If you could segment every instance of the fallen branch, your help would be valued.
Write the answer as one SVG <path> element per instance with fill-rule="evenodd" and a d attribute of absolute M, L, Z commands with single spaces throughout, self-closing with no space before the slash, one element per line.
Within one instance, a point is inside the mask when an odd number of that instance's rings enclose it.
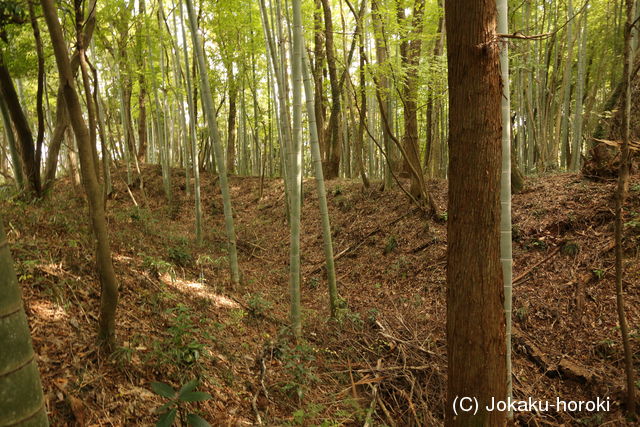
<path fill-rule="evenodd" d="M 560 251 L 561 246 L 559 246 L 555 249 L 547 256 L 533 265 L 524 272 L 515 278 L 513 279 L 512 284 L 514 285 L 518 284 L 518 282 L 522 281 L 526 276 L 530 274 L 533 270 L 546 262 L 554 256 Z"/>
<path fill-rule="evenodd" d="M 515 346 L 533 362 L 542 369 L 545 375 L 552 378 L 557 377 L 563 379 L 570 380 L 584 384 L 593 382 L 598 379 L 597 375 L 585 368 L 570 360 L 565 358 L 555 365 L 536 345 L 529 341 L 523 333 L 517 328 L 513 326 L 512 334 Z"/>
<path fill-rule="evenodd" d="M 385 229 L 390 226 L 393 225 L 416 211 L 416 209 L 409 211 L 393 220 L 387 224 L 376 227 L 375 229 L 368 233 L 356 244 L 354 244 L 346 248 L 334 256 L 334 261 L 338 260 L 348 253 L 353 251 L 357 249 L 369 238 Z M 306 274 L 311 275 L 315 274 L 322 270 L 326 266 L 325 262 L 322 262 Z"/>

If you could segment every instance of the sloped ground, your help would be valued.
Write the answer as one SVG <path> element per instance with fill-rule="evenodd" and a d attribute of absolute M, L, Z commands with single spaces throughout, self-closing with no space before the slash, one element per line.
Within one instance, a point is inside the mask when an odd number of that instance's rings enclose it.
<path fill-rule="evenodd" d="M 303 272 L 304 340 L 295 347 L 287 337 L 288 295 L 288 236 L 281 180 L 265 180 L 261 199 L 259 178 L 231 178 L 231 186 L 244 282 L 243 289 L 230 289 L 224 246 L 222 206 L 215 178 L 203 173 L 204 245 L 193 245 L 193 200 L 184 193 L 184 173 L 173 173 L 174 202 L 169 206 L 164 196 L 158 167 L 143 168 L 144 193 L 132 188 L 138 209 L 126 189 L 124 171 L 115 174 L 115 194 L 108 202 L 114 264 L 122 287 L 117 330 L 120 348 L 111 358 L 98 352 L 95 345 L 99 290 L 93 267 L 93 249 L 87 236 L 86 210 L 80 194 L 68 181 L 59 182 L 50 201 L 26 205 L 16 201 L 2 201 L 1 207 L 24 296 L 53 425 L 150 425 L 159 417 L 153 411 L 165 401 L 150 391 L 151 381 L 162 381 L 176 387 L 197 376 L 213 399 L 189 407 L 215 425 L 264 425 L 363 425 L 437 425 L 442 423 L 446 382 L 445 296 L 446 213 L 439 221 L 425 220 L 397 189 L 391 191 L 363 190 L 357 180 L 328 182 L 329 198 L 339 290 L 346 303 L 338 322 L 329 322 L 320 225 L 313 180 L 306 180 L 303 210 Z M 611 397 L 611 412 L 516 414 L 519 423 L 534 425 L 624 425 L 619 405 L 624 375 L 615 304 L 613 253 L 613 183 L 592 183 L 572 174 L 529 179 L 527 192 L 514 197 L 514 326 L 514 394 L 516 398 L 583 400 Z M 638 249 L 640 242 L 640 185 L 634 180 L 627 209 L 626 276 L 627 307 L 634 351 L 638 349 L 640 310 Z M 443 213 L 446 208 L 446 182 L 429 183 Z"/>

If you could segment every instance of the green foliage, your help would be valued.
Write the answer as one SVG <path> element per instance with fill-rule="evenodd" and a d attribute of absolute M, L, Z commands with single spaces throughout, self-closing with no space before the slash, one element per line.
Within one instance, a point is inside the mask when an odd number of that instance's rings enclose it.
<path fill-rule="evenodd" d="M 580 247 L 578 243 L 576 242 L 566 242 L 561 248 L 561 252 L 563 255 L 570 256 L 576 256 L 579 251 L 580 251 Z"/>
<path fill-rule="evenodd" d="M 598 280 L 599 280 L 603 279 L 606 273 L 606 270 L 602 269 L 592 269 L 592 272 L 597 279 Z"/>
<path fill-rule="evenodd" d="M 186 267 L 193 262 L 193 257 L 191 253 L 185 245 L 179 245 L 177 246 L 173 246 L 168 249 L 168 259 L 178 266 L 182 267 Z"/>
<path fill-rule="evenodd" d="M 166 311 L 170 314 L 176 314 L 167 331 L 169 336 L 168 340 L 161 342 L 155 340 L 152 354 L 156 357 L 160 364 L 172 364 L 178 366 L 189 366 L 197 362 L 202 355 L 205 345 L 198 340 L 196 335 L 197 327 L 194 323 L 190 308 L 182 304 L 179 304 L 175 307 Z"/>
<path fill-rule="evenodd" d="M 155 382 L 151 383 L 151 387 L 154 392 L 160 396 L 167 398 L 168 402 L 161 406 L 157 411 L 160 415 L 155 427 L 169 427 L 173 425 L 177 415 L 181 426 L 188 426 L 199 427 L 210 426 L 209 423 L 198 415 L 189 411 L 187 407 L 189 403 L 206 401 L 212 398 L 210 394 L 195 390 L 199 384 L 198 380 L 194 379 L 185 384 L 177 391 L 167 384 L 160 382 Z"/>
<path fill-rule="evenodd" d="M 524 245 L 525 249 L 532 250 L 538 250 L 543 251 L 547 249 L 548 248 L 548 244 L 542 239 L 533 238 Z"/>
<path fill-rule="evenodd" d="M 172 281 L 175 281 L 176 275 L 174 265 L 159 258 L 154 257 L 139 253 L 138 255 L 143 258 L 143 267 L 150 273 L 157 278 L 162 274 L 169 274 Z"/>
<path fill-rule="evenodd" d="M 326 408 L 323 404 L 309 403 L 309 404 L 293 412 L 293 425 L 309 425 L 309 422 L 317 418 L 320 413 Z"/>
<path fill-rule="evenodd" d="M 315 277 L 312 277 L 307 281 L 308 285 L 311 289 L 318 289 L 320 284 L 320 281 L 318 277 L 314 276 Z"/>
<path fill-rule="evenodd" d="M 251 295 L 247 302 L 250 316 L 259 317 L 266 315 L 264 314 L 273 307 L 273 303 L 270 301 L 265 299 L 260 293 L 256 293 Z"/>
<path fill-rule="evenodd" d="M 40 264 L 40 260 L 35 259 L 31 260 L 24 260 L 16 262 L 16 272 L 18 279 L 20 283 L 29 281 L 33 280 L 35 272 L 36 267 Z"/>
<path fill-rule="evenodd" d="M 384 255 L 387 255 L 393 251 L 397 246 L 398 245 L 395 236 L 394 237 L 393 235 L 388 238 L 387 242 L 383 251 Z"/>
<path fill-rule="evenodd" d="M 514 314 L 519 321 L 522 322 L 526 321 L 528 313 L 528 309 L 526 306 L 522 306 L 515 310 Z"/>
<path fill-rule="evenodd" d="M 297 396 L 301 401 L 309 387 L 320 380 L 314 373 L 315 368 L 311 364 L 315 359 L 316 350 L 310 344 L 301 339 L 294 347 L 289 344 L 282 345 L 279 349 L 280 351 L 280 358 L 283 362 L 285 371 L 291 380 L 282 386 L 282 390 L 287 393 Z"/>

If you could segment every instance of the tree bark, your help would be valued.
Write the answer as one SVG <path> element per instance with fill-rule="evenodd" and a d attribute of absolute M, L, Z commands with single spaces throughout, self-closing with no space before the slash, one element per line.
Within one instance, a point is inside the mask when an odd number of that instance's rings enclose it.
<path fill-rule="evenodd" d="M 505 424 L 505 413 L 486 409 L 493 398 L 503 400 L 506 394 L 505 318 L 503 308 L 503 283 L 500 259 L 500 179 L 501 157 L 501 103 L 502 91 L 500 79 L 499 46 L 496 35 L 496 0 L 447 0 L 445 4 L 446 21 L 449 29 L 447 44 L 450 115 L 449 128 L 449 162 L 447 281 L 448 402 L 446 412 L 446 425 L 451 426 L 500 426 Z M 454 401 L 461 396 L 476 397 L 478 404 L 477 413 L 459 411 L 454 415 Z"/>
<path fill-rule="evenodd" d="M 18 190 L 22 191 L 24 187 L 24 181 L 23 168 L 16 143 L 15 136 L 8 109 L 5 102 L 4 98 L 0 96 L 0 112 L 2 115 L 2 121 L 9 147 L 14 176 Z"/>
<path fill-rule="evenodd" d="M 635 15 L 635 0 L 626 0 L 627 21 L 625 28 L 624 62 L 623 71 L 623 88 L 622 141 L 620 165 L 615 203 L 616 218 L 615 223 L 615 246 L 616 296 L 618 320 L 624 352 L 624 360 L 626 379 L 626 410 L 630 418 L 635 418 L 635 375 L 633 363 L 634 356 L 630 341 L 626 313 L 623 286 L 624 269 L 623 262 L 623 235 L 624 227 L 623 208 L 627 197 L 629 181 L 630 146 L 631 128 L 631 93 L 632 89 L 631 70 L 633 62 L 632 37 L 633 31 L 632 25 Z"/>
<path fill-rule="evenodd" d="M 38 22 L 35 13 L 33 5 L 33 0 L 28 0 L 28 9 L 35 42 L 38 68 L 37 81 L 36 107 L 37 117 L 37 129 L 36 140 L 35 163 L 39 169 L 41 162 L 43 140 L 44 140 L 44 130 L 45 125 L 44 120 L 43 97 L 44 89 L 45 67 L 45 62 L 44 55 Z"/>
<path fill-rule="evenodd" d="M 87 196 L 93 235 L 96 241 L 96 258 L 97 270 L 101 284 L 101 294 L 98 339 L 100 344 L 108 351 L 112 351 L 115 346 L 115 317 L 118 298 L 118 285 L 111 258 L 111 253 L 101 191 L 95 172 L 96 168 L 93 158 L 88 128 L 83 118 L 82 111 L 75 85 L 72 68 L 68 57 L 66 45 L 53 0 L 41 0 L 42 7 L 49 30 L 60 77 L 60 82 L 69 114 L 69 118 L 76 137 L 81 167 L 82 182 Z"/>
<path fill-rule="evenodd" d="M 424 12 L 424 0 L 416 0 L 413 9 L 412 29 L 407 36 L 403 36 L 400 46 L 401 60 L 405 75 L 402 84 L 404 127 L 403 143 L 406 154 L 403 164 L 403 172 L 411 178 L 410 192 L 415 198 L 420 198 L 424 190 L 424 178 L 419 154 L 418 137 L 417 99 L 418 95 L 418 72 L 422 47 L 422 41 L 421 37 Z M 400 23 L 406 20 L 403 8 L 399 7 L 398 16 Z"/>
<path fill-rule="evenodd" d="M 48 152 L 45 167 L 43 186 L 43 193 L 47 193 L 54 181 L 57 170 L 59 153 L 64 137 L 66 131 L 69 125 L 69 121 L 62 88 L 60 86 L 57 93 L 56 110 L 56 120 L 54 130 L 48 145 Z M 85 20 L 83 27 L 84 34 L 83 37 L 85 43 L 90 43 L 95 27 L 95 4 L 96 0 L 92 0 L 88 8 L 89 14 Z M 79 54 L 76 50 L 70 59 L 71 67 L 74 77 L 80 64 Z"/>
<path fill-rule="evenodd" d="M 237 249 L 232 209 L 227 176 L 226 166 L 224 162 L 222 149 L 216 121 L 216 112 L 214 106 L 209 82 L 206 71 L 208 69 L 206 65 L 203 46 L 202 46 L 198 30 L 194 8 L 191 0 L 186 0 L 186 3 L 194 50 L 199 70 L 201 90 L 203 105 L 207 120 L 212 145 L 218 171 L 219 182 L 222 195 L 225 221 L 225 227 L 228 241 L 227 245 L 231 274 L 232 282 L 234 286 L 240 285 L 240 275 L 237 258 Z"/>
<path fill-rule="evenodd" d="M 379 0 L 371 0 L 372 21 L 373 25 L 375 46 L 376 48 L 376 61 L 377 65 L 381 70 L 380 77 L 376 80 L 376 90 L 378 93 L 379 103 L 379 112 L 382 117 L 388 117 L 389 80 L 382 68 L 386 66 L 388 55 L 387 48 L 384 35 L 383 14 L 380 10 L 378 3 Z M 383 145 L 389 158 L 391 158 L 391 138 L 389 130 L 387 126 L 382 126 L 383 141 Z M 392 184 L 392 179 L 391 168 L 388 160 L 384 164 L 384 188 L 389 188 Z"/>
<path fill-rule="evenodd" d="M 39 166 L 36 162 L 36 155 L 32 133 L 21 105 L 9 71 L 0 54 L 0 93 L 4 98 L 6 104 L 15 129 L 20 149 L 18 150 L 22 160 L 22 164 L 24 168 L 25 184 L 25 192 L 28 197 L 39 197 L 41 194 L 41 187 Z"/>
<path fill-rule="evenodd" d="M 139 73 L 138 80 L 139 88 L 138 105 L 139 109 L 138 126 L 138 146 L 137 159 L 139 163 L 143 163 L 146 157 L 148 144 L 147 137 L 147 127 L 146 100 L 147 96 L 146 83 L 146 79 L 145 75 L 146 71 L 146 63 L 145 58 L 146 54 L 144 44 L 142 40 L 142 31 L 139 27 L 138 42 L 138 63 Z M 139 0 L 139 16 L 146 20 L 146 9 L 145 0 Z M 144 28 L 144 23 L 140 25 Z"/>
<path fill-rule="evenodd" d="M 233 174 L 235 170 L 235 156 L 237 109 L 237 96 L 238 88 L 233 73 L 233 63 L 230 63 L 227 68 L 227 80 L 229 99 L 229 109 L 227 135 L 227 153 L 226 164 L 228 173 Z"/>
<path fill-rule="evenodd" d="M 326 156 L 325 129 L 326 110 L 325 105 L 324 86 L 325 54 L 323 24 L 323 17 L 321 0 L 314 0 L 315 7 L 314 14 L 314 63 L 312 68 L 314 83 L 314 98 L 315 102 L 314 106 L 316 125 L 318 130 L 318 134 L 321 156 Z"/>
<path fill-rule="evenodd" d="M 328 0 L 321 0 L 324 14 L 326 55 L 331 89 L 331 113 L 329 119 L 329 139 L 327 142 L 324 173 L 325 178 L 330 180 L 338 177 L 340 161 L 342 152 L 341 133 L 341 129 L 342 123 L 340 119 L 341 111 L 341 91 L 335 56 L 335 52 L 333 34 L 334 33 L 332 20 L 331 7 Z"/>

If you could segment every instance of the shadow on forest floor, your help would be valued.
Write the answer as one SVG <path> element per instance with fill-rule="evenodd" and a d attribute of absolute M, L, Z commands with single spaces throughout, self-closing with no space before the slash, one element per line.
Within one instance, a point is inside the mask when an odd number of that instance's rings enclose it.
<path fill-rule="evenodd" d="M 254 425 L 259 417 L 265 425 L 361 425 L 369 417 L 375 425 L 441 425 L 446 385 L 445 284 L 446 223 L 429 222 L 414 212 L 401 191 L 364 190 L 355 179 L 327 182 L 335 253 L 345 252 L 336 264 L 340 295 L 346 300 L 339 322 L 328 322 L 328 300 L 323 269 L 322 239 L 314 182 L 305 180 L 302 245 L 304 339 L 294 346 L 288 338 L 288 229 L 285 221 L 281 180 L 265 180 L 263 197 L 258 201 L 259 178 L 230 178 L 244 284 L 241 289 L 231 289 L 225 252 L 222 207 L 216 180 L 203 172 L 204 245 L 194 246 L 193 198 L 184 193 L 184 172 L 173 171 L 174 203 L 169 207 L 162 193 L 162 179 L 156 167 L 143 167 L 146 196 L 137 187 L 131 189 L 141 208 L 135 207 L 122 179 L 115 178 L 115 192 L 107 203 L 113 255 L 121 292 L 117 331 L 119 348 L 111 358 L 98 353 L 95 346 L 99 291 L 81 192 L 64 179 L 56 186 L 51 200 L 28 205 L 12 201 L 0 201 L 30 322 L 52 425 L 126 425 L 155 423 L 162 399 L 150 391 L 150 382 L 163 381 L 176 387 L 197 376 L 213 398 L 193 408 L 214 425 Z M 535 425 L 624 423 L 618 404 L 623 386 L 622 350 L 616 322 L 612 243 L 614 183 L 593 183 L 571 173 L 530 179 L 526 190 L 513 198 L 514 274 L 514 397 L 544 400 L 587 400 L 611 397 L 610 413 L 554 412 L 518 415 L 518 422 Z M 638 249 L 640 245 L 640 184 L 633 177 L 627 213 L 626 266 L 626 299 L 634 349 L 638 348 L 640 309 Z M 439 209 L 446 210 L 446 182 L 429 182 Z"/>

